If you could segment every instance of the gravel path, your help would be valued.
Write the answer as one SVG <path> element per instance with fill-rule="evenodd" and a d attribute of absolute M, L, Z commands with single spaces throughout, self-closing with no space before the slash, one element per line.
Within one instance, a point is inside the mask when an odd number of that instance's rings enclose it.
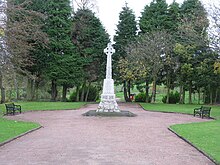
<path fill-rule="evenodd" d="M 118 104 L 122 110 L 128 110 L 139 115 L 136 117 L 84 117 L 81 114 L 87 111 L 96 109 L 97 104 L 91 104 L 78 110 L 70 111 L 47 111 L 29 112 L 19 115 L 8 117 L 17 120 L 33 121 L 41 124 L 43 128 L 20 138 L 0 147 L 0 165 L 63 165 L 214 165 L 212 162 L 195 149 L 172 133 L 167 128 L 173 124 L 206 121 L 189 115 L 150 112 L 144 111 L 138 104 Z"/>

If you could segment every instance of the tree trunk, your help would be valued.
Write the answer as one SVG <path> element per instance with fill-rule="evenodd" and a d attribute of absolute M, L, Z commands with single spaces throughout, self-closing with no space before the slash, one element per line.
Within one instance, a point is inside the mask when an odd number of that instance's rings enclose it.
<path fill-rule="evenodd" d="M 215 92 L 214 104 L 215 103 L 216 105 L 218 98 L 218 90 L 219 92 L 218 88 Z"/>
<path fill-rule="evenodd" d="M 35 100 L 35 96 L 36 92 L 35 94 L 36 90 L 36 83 L 34 78 L 32 81 L 32 95 L 31 100 Z"/>
<path fill-rule="evenodd" d="M 85 91 L 86 81 L 83 83 L 81 96 L 80 101 L 83 102 L 84 102 L 85 95 Z"/>
<path fill-rule="evenodd" d="M 54 101 L 55 103 L 57 96 L 57 87 L 56 80 L 52 80 L 51 91 L 51 101 Z"/>
<path fill-rule="evenodd" d="M 85 102 L 89 101 L 88 100 L 89 93 L 90 89 L 91 82 L 89 82 L 87 92 L 86 90 Z"/>
<path fill-rule="evenodd" d="M 123 82 L 124 92 L 124 98 L 126 102 L 129 102 L 129 99 L 127 93 L 127 85 L 126 81 Z"/>
<path fill-rule="evenodd" d="M 11 101 L 12 97 L 12 88 L 14 87 L 10 87 L 9 91 L 8 100 Z"/>
<path fill-rule="evenodd" d="M 146 94 L 146 98 L 145 102 L 148 103 L 149 103 L 149 84 L 148 80 L 145 81 L 146 85 L 145 90 Z"/>
<path fill-rule="evenodd" d="M 74 101 L 79 102 L 80 95 L 79 91 L 80 93 L 80 86 L 78 84 L 76 87 L 76 100 Z"/>
<path fill-rule="evenodd" d="M 213 91 L 211 87 L 212 86 L 209 86 L 210 92 L 210 104 L 213 104 Z"/>
<path fill-rule="evenodd" d="M 180 98 L 179 103 L 182 104 L 183 104 L 183 86 L 181 84 L 179 88 L 181 89 L 179 89 L 180 91 Z"/>
<path fill-rule="evenodd" d="M 0 71 L 0 85 L 1 95 L 1 99 L 0 103 L 3 104 L 1 103 L 5 103 L 5 88 L 3 86 L 3 74 L 1 70 Z"/>
<path fill-rule="evenodd" d="M 198 88 L 198 104 L 200 104 L 201 93 L 200 92 L 200 88 Z"/>
<path fill-rule="evenodd" d="M 180 99 L 179 103 L 182 104 L 184 104 L 185 100 L 185 90 L 183 85 L 181 85 L 180 88 Z"/>
<path fill-rule="evenodd" d="M 155 103 L 156 97 L 156 77 L 154 77 L 153 80 L 152 95 L 152 99 L 151 102 L 154 103 Z"/>
<path fill-rule="evenodd" d="M 170 90 L 170 79 L 168 75 L 167 80 L 167 95 L 166 93 L 167 96 L 166 103 L 169 104 Z"/>
<path fill-rule="evenodd" d="M 35 91 L 34 86 L 35 84 L 33 79 L 28 78 L 27 87 L 27 95 L 26 99 L 29 101 L 32 101 L 33 100 L 35 95 Z"/>
<path fill-rule="evenodd" d="M 38 80 L 35 84 L 35 90 L 36 88 L 35 94 L 35 98 L 38 102 L 39 98 L 39 82 Z"/>
<path fill-rule="evenodd" d="M 131 97 L 130 99 L 131 95 L 131 81 L 129 80 L 127 84 L 128 98 L 128 102 L 132 102 Z"/>
<path fill-rule="evenodd" d="M 189 104 L 192 104 L 192 81 L 190 81 L 189 84 Z"/>
<path fill-rule="evenodd" d="M 20 96 L 18 83 L 16 73 L 14 73 L 14 85 L 16 93 L 16 100 L 20 100 Z"/>
<path fill-rule="evenodd" d="M 65 102 L 67 101 L 66 94 L 67 96 L 67 90 L 68 88 L 66 84 L 63 85 L 62 97 L 62 101 Z"/>

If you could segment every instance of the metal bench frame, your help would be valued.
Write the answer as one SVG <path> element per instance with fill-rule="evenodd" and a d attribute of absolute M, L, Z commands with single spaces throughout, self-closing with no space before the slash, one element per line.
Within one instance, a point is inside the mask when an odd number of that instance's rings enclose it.
<path fill-rule="evenodd" d="M 5 104 L 6 110 L 6 115 L 11 114 L 15 115 L 16 110 L 17 111 L 21 113 L 21 106 L 19 105 L 17 105 L 13 103 L 7 103 L 9 104 Z"/>

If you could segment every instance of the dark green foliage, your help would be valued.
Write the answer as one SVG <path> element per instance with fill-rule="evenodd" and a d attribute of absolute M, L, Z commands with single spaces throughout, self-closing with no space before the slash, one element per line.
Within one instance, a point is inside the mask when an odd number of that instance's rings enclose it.
<path fill-rule="evenodd" d="M 125 49 L 127 45 L 133 41 L 136 36 L 137 26 L 137 24 L 135 20 L 135 16 L 133 10 L 131 10 L 126 4 L 126 6 L 122 8 L 122 10 L 119 15 L 119 21 L 117 26 L 116 35 L 114 36 L 115 46 L 116 52 L 113 58 L 116 61 L 118 61 L 120 57 L 126 58 L 126 54 Z"/>
<path fill-rule="evenodd" d="M 103 77 L 104 77 L 105 69 L 106 57 L 103 51 L 109 41 L 109 37 L 100 21 L 91 10 L 87 9 L 79 9 L 75 14 L 73 20 L 72 37 L 72 41 L 76 47 L 77 51 L 80 55 L 82 59 L 82 63 L 84 67 L 83 69 L 84 73 L 83 74 L 83 78 L 87 81 L 91 82 L 99 80 Z"/>
<path fill-rule="evenodd" d="M 89 88 L 89 92 L 87 101 L 96 101 L 99 97 L 99 91 L 97 87 L 95 86 L 90 86 Z M 74 102 L 76 101 L 76 91 L 74 91 L 70 96 L 69 101 Z M 79 96 L 81 99 L 82 92 L 82 88 L 80 88 L 79 92 Z M 84 90 L 87 91 L 88 89 L 88 87 L 85 87 Z M 84 101 L 86 96 L 86 94 L 84 97 Z"/>
<path fill-rule="evenodd" d="M 123 78 L 122 73 L 122 71 L 120 74 L 120 60 L 121 62 L 122 66 L 127 59 L 126 58 L 128 55 L 126 51 L 130 43 L 134 41 L 136 36 L 137 30 L 137 24 L 135 18 L 134 12 L 125 4 L 125 7 L 123 7 L 121 12 L 119 14 L 119 21 L 117 27 L 116 34 L 114 37 L 115 44 L 114 47 L 116 50 L 116 52 L 113 57 L 113 70 L 114 74 L 113 76 L 116 81 L 116 83 L 120 83 L 119 84 L 123 83 L 124 93 L 124 97 L 126 101 L 131 101 L 129 98 L 130 92 L 130 88 L 132 85 L 132 83 L 130 79 Z M 127 68 L 126 65 L 122 67 L 128 69 L 128 66 Z"/>
<path fill-rule="evenodd" d="M 174 104 L 179 103 L 180 97 L 179 91 L 178 93 L 177 90 L 174 94 L 173 90 L 171 93 L 170 91 L 169 98 L 169 104 Z M 162 99 L 162 102 L 165 103 L 166 103 L 167 97 L 168 96 L 164 96 Z"/>
<path fill-rule="evenodd" d="M 168 15 L 167 22 L 169 29 L 166 29 L 172 34 L 173 34 L 177 33 L 178 29 L 178 26 L 180 22 L 180 7 L 178 3 L 174 1 L 173 3 L 168 6 Z"/>
<path fill-rule="evenodd" d="M 170 30 L 170 27 L 173 26 L 169 21 L 171 20 L 168 17 L 168 6 L 165 0 L 153 0 L 148 7 L 148 5 L 145 6 L 144 10 L 140 19 L 140 27 L 141 33 L 144 33 L 149 32 L 162 30 L 167 29 L 165 30 Z"/>
<path fill-rule="evenodd" d="M 144 93 L 140 93 L 136 95 L 135 98 L 135 102 L 146 102 L 146 94 Z"/>

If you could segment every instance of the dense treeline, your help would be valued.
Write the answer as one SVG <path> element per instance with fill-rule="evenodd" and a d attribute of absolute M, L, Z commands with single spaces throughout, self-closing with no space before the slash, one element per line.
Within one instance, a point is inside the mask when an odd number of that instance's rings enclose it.
<path fill-rule="evenodd" d="M 1 18 L 0 38 L 1 42 L 0 84 L 1 94 L 1 103 L 13 99 L 23 99 L 30 100 L 49 99 L 52 101 L 62 100 L 67 102 L 67 93 L 69 89 L 75 89 L 71 96 L 71 101 L 89 101 L 97 99 L 102 83 L 104 76 L 106 56 L 103 54 L 103 50 L 109 41 L 109 36 L 100 21 L 95 15 L 89 7 L 90 1 L 80 4 L 78 9 L 75 12 L 70 5 L 70 0 L 9 0 L 0 2 L 1 12 L 5 14 Z M 114 37 L 116 53 L 113 57 L 113 61 L 114 78 L 118 84 L 123 84 L 124 97 L 126 101 L 130 101 L 131 89 L 135 84 L 141 92 L 145 91 L 145 102 L 155 102 L 157 85 L 164 84 L 167 90 L 165 102 L 169 103 L 174 89 L 178 89 L 179 93 L 179 103 L 184 103 L 185 97 L 185 93 L 189 91 L 189 103 L 192 103 L 192 97 L 193 93 L 198 93 L 199 98 L 203 96 L 203 101 L 207 103 L 215 103 L 220 102 L 219 47 L 218 41 L 219 37 L 212 30 L 208 32 L 209 23 L 208 14 L 199 0 L 186 0 L 180 5 L 174 1 L 172 4 L 168 5 L 165 0 L 153 0 L 150 4 L 145 6 L 137 23 L 133 10 L 129 8 L 129 4 L 125 4 L 120 13 L 116 33 Z M 217 31 L 219 30 L 218 13 L 220 9 L 216 8 L 212 8 L 210 12 Z M 148 92 L 152 83 L 152 93 Z"/>
<path fill-rule="evenodd" d="M 146 5 L 143 11 L 138 24 L 132 19 L 134 15 L 130 12 L 131 10 L 128 6 L 124 7 L 119 18 L 118 28 L 116 32 L 115 41 L 116 52 L 127 52 L 120 55 L 121 59 L 129 64 L 133 64 L 135 67 L 139 66 L 139 70 L 145 69 L 145 76 L 139 72 L 131 74 L 127 71 L 125 74 L 124 70 L 131 67 L 128 65 L 126 68 L 126 63 L 121 67 L 121 61 L 114 68 L 124 68 L 117 73 L 116 79 L 124 83 L 124 91 L 130 91 L 131 85 L 137 85 L 140 91 L 144 91 L 141 87 L 145 82 L 145 102 L 155 102 L 157 85 L 164 84 L 167 90 L 166 99 L 165 103 L 170 103 L 170 94 L 173 94 L 172 90 L 176 89 L 178 92 L 179 103 L 184 103 L 187 90 L 189 94 L 188 103 L 192 103 L 192 97 L 194 93 L 198 93 L 199 100 L 209 104 L 220 102 L 220 76 L 217 72 L 219 68 L 219 54 L 218 50 L 219 46 L 218 42 L 214 44 L 209 36 L 208 31 L 209 24 L 208 15 L 204 7 L 199 0 L 186 0 L 180 5 L 174 1 L 172 4 L 168 5 L 165 0 L 154 0 L 148 5 Z M 130 27 L 134 24 L 139 25 L 139 32 L 133 40 L 133 35 L 136 29 L 133 29 L 133 33 L 127 33 L 122 27 L 132 28 Z M 149 84 L 152 84 L 152 94 L 149 93 Z M 131 101 L 126 97 L 126 101 Z M 124 20 L 133 20 L 129 22 Z M 219 31 L 219 23 L 217 27 Z M 130 15 L 126 13 L 131 13 Z"/>
<path fill-rule="evenodd" d="M 5 69 L 0 70 L 2 74 L 1 80 L 2 102 L 5 102 L 5 86 L 14 92 L 13 85 L 13 81 L 17 83 L 23 83 L 17 85 L 16 90 L 17 95 L 16 99 L 20 99 L 21 94 L 26 100 L 37 100 L 43 98 L 48 98 L 50 93 L 50 100 L 55 102 L 58 98 L 63 101 L 67 100 L 66 95 L 69 88 L 76 88 L 76 97 L 75 101 L 87 101 L 90 91 L 93 91 L 92 83 L 96 82 L 96 86 L 100 86 L 99 82 L 103 76 L 105 56 L 103 54 L 103 49 L 109 41 L 109 37 L 100 21 L 91 10 L 87 8 L 85 3 L 75 13 L 71 7 L 69 0 L 33 0 L 29 1 L 23 0 L 8 0 L 6 5 L 2 2 L 1 6 L 2 12 L 6 13 L 5 20 L 2 21 L 2 29 L 5 33 L 0 36 L 4 43 L 5 47 L 1 52 L 6 55 L 9 62 L 7 66 L 11 65 L 10 73 Z M 12 82 L 11 89 L 7 81 Z M 14 97 L 9 94 L 9 99 Z M 20 23 L 25 25 L 20 27 Z M 7 75 L 10 75 L 8 80 Z M 62 97 L 60 98 L 61 93 Z"/>

